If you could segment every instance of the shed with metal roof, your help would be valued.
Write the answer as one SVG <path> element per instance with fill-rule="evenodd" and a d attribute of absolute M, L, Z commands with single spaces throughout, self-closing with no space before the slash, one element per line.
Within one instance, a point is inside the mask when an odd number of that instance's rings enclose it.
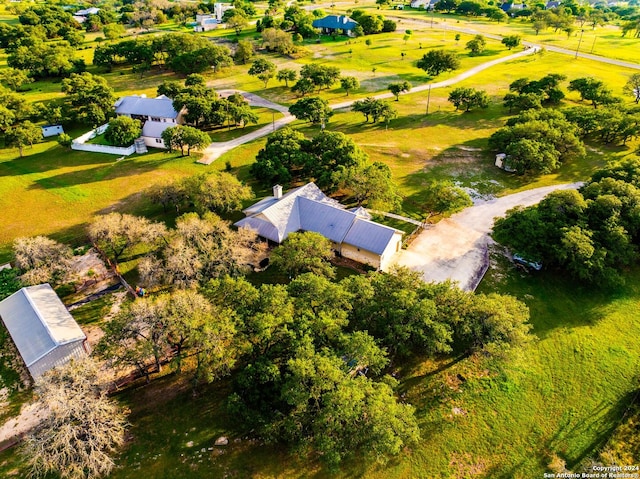
<path fill-rule="evenodd" d="M 0 317 L 4 323 L 16 347 L 34 380 L 53 367 L 63 365 L 73 358 L 79 358 L 88 354 L 88 345 L 86 336 L 48 283 L 23 288 L 7 298 L 0 302 Z"/>

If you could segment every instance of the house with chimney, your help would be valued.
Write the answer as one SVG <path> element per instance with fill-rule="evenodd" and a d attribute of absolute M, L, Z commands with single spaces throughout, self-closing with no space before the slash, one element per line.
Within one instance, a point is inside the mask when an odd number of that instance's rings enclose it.
<path fill-rule="evenodd" d="M 356 36 L 354 30 L 358 23 L 347 16 L 341 15 L 330 15 L 312 22 L 312 27 L 320 29 L 321 33 L 330 35 L 335 34 L 343 34 L 352 37 Z"/>
<path fill-rule="evenodd" d="M 247 215 L 234 226 L 254 229 L 259 236 L 280 245 L 290 233 L 300 231 L 311 231 L 319 233 L 331 241 L 332 247 L 336 254 L 373 267 L 379 270 L 386 270 L 392 263 L 392 258 L 401 249 L 403 232 L 371 220 L 369 213 L 363 208 L 345 209 L 343 205 L 325 195 L 314 183 L 309 183 L 284 194 L 280 185 L 273 186 L 273 195 L 265 198 L 243 211 Z"/>

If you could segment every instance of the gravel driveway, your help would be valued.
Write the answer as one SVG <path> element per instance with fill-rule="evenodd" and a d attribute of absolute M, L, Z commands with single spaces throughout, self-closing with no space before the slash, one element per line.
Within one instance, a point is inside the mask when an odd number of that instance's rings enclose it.
<path fill-rule="evenodd" d="M 493 242 L 489 235 L 496 217 L 503 217 L 508 210 L 516 206 L 528 206 L 536 204 L 550 192 L 561 189 L 576 189 L 583 183 L 572 183 L 538 188 L 478 203 L 447 219 L 442 220 L 431 228 L 425 230 L 413 241 L 409 247 L 398 254 L 395 264 L 407 267 L 412 270 L 421 272 L 426 282 L 441 282 L 447 280 L 457 281 L 462 290 L 474 290 L 484 273 L 483 269 L 488 245 Z"/>

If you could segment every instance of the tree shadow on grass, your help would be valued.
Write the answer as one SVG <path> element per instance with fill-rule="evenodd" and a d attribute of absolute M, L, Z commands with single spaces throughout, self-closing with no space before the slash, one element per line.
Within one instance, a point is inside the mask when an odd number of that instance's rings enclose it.
<path fill-rule="evenodd" d="M 97 153 L 71 151 L 55 145 L 55 147 L 39 153 L 29 154 L 29 147 L 25 147 L 25 156 L 21 158 L 19 157 L 6 161 L 0 162 L 0 177 L 5 176 L 12 176 L 27 175 L 37 173 L 42 173 L 56 169 L 80 167 L 91 165 L 107 165 L 115 162 L 116 156 Z"/>
<path fill-rule="evenodd" d="M 612 301 L 636 295 L 631 286 L 624 286 L 617 288 L 606 289 L 599 285 L 584 284 L 572 279 L 567 272 L 556 269 L 548 269 L 535 273 L 523 273 L 515 269 L 504 272 L 506 279 L 500 287 L 503 293 L 515 296 L 526 303 L 530 310 L 530 322 L 533 327 L 533 332 L 539 339 L 544 339 L 557 328 L 571 328 L 595 324 L 607 315 Z M 628 283 L 632 282 L 630 277 Z"/>
<path fill-rule="evenodd" d="M 36 179 L 29 189 L 48 189 L 63 188 L 119 178 L 127 177 L 131 177 L 157 169 L 159 166 L 180 158 L 174 154 L 167 153 L 162 159 L 158 159 L 156 155 L 150 156 L 148 160 L 143 156 L 126 159 L 120 162 L 116 162 L 114 157 L 111 155 L 110 161 L 104 162 L 99 166 L 92 168 L 63 173 L 45 178 Z M 193 157 L 194 164 L 197 157 Z"/>
<path fill-rule="evenodd" d="M 591 431 L 595 432 L 595 436 L 592 441 L 583 447 L 576 455 L 564 457 L 570 470 L 580 470 L 579 466 L 587 458 L 596 456 L 597 452 L 604 447 L 621 422 L 626 412 L 637 398 L 638 390 L 632 390 L 621 396 L 614 405 L 607 402 L 600 402 L 597 408 L 590 413 L 588 420 L 579 419 L 574 423 L 569 419 L 546 444 L 546 449 L 550 451 L 559 451 L 563 449 L 564 444 L 568 439 L 585 435 L 594 435 Z"/>

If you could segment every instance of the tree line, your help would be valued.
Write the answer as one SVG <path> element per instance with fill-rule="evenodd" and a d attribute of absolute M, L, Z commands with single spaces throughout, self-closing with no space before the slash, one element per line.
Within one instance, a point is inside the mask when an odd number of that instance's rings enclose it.
<path fill-rule="evenodd" d="M 115 66 L 125 64 L 133 66 L 135 71 L 142 73 L 149 70 L 154 66 L 161 68 L 168 68 L 180 74 L 200 73 L 212 68 L 216 71 L 233 63 L 230 50 L 226 47 L 215 44 L 203 37 L 180 33 L 169 33 L 151 38 L 142 38 L 126 40 L 111 44 L 99 45 L 94 52 L 93 63 L 111 70 Z"/>
<path fill-rule="evenodd" d="M 302 273 L 286 285 L 262 285 L 257 287 L 242 278 L 225 277 L 208 281 L 198 290 L 181 290 L 141 299 L 132 303 L 105 327 L 106 335 L 97 348 L 98 353 L 115 365 L 145 367 L 150 364 L 160 364 L 169 358 L 175 370 L 190 377 L 193 385 L 231 375 L 233 387 L 227 405 L 243 434 L 248 432 L 269 442 L 279 442 L 317 454 L 331 467 L 356 454 L 364 454 L 378 460 L 396 454 L 420 438 L 413 407 L 398 400 L 394 392 L 397 382 L 388 374 L 390 361 L 416 354 L 430 356 L 440 353 L 484 351 L 500 356 L 529 342 L 528 310 L 521 302 L 505 296 L 464 293 L 447 285 L 427 285 L 414 273 L 403 270 L 394 274 L 376 273 L 351 277 L 336 283 L 312 273 Z"/>
<path fill-rule="evenodd" d="M 637 263 L 640 237 L 640 159 L 629 159 L 609 166 L 596 172 L 579 190 L 558 191 L 549 195 L 536 206 L 515 209 L 509 212 L 505 218 L 497 220 L 492 235 L 499 242 L 534 259 L 543 261 L 549 267 L 568 272 L 577 280 L 607 286 L 616 286 L 623 282 L 621 271 Z"/>
<path fill-rule="evenodd" d="M 582 157 L 585 153 L 584 140 L 606 143 L 625 143 L 640 135 L 640 109 L 636 106 L 626 106 L 620 98 L 616 97 L 603 81 L 590 77 L 577 78 L 569 82 L 568 90 L 579 93 L 581 102 L 590 102 L 591 107 L 581 105 L 559 109 L 550 108 L 560 104 L 565 95 L 559 85 L 567 78 L 559 74 L 549 74 L 538 80 L 519 78 L 509 85 L 510 92 L 504 98 L 504 104 L 510 111 L 517 110 L 521 113 L 507 121 L 505 127 L 498 130 L 489 139 L 489 145 L 494 152 L 507 154 L 507 163 L 519 173 L 534 172 L 548 173 L 557 169 L 565 162 Z M 640 84 L 640 75 L 634 74 L 629 79 L 623 91 L 633 94 L 634 99 L 638 101 L 636 85 Z"/>

